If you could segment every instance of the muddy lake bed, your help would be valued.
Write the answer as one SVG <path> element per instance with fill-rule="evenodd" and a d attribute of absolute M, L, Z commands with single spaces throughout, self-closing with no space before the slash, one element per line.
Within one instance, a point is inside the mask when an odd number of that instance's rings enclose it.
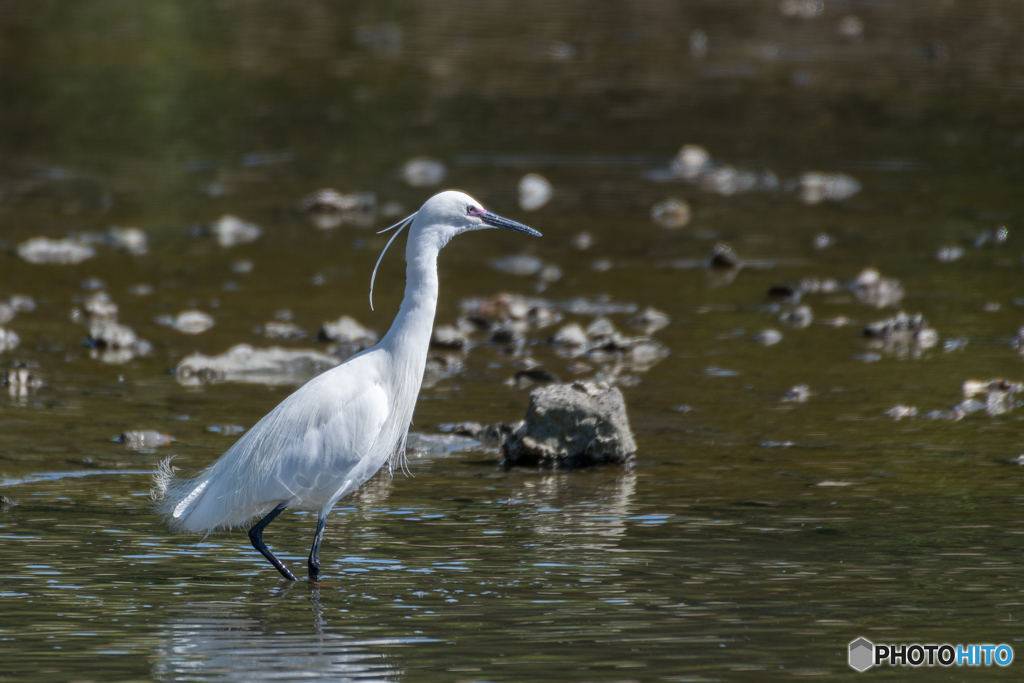
<path fill-rule="evenodd" d="M 4 3 L 0 19 L 0 265 L 0 536 L 0 681 L 270 680 L 581 681 L 729 681 L 851 676 L 846 645 L 859 636 L 884 643 L 1022 643 L 1021 504 L 1024 260 L 1020 34 L 1024 16 L 1016 3 L 905 5 L 855 2 L 529 3 L 530 12 L 468 3 L 234 3 L 133 7 L 98 0 L 68 6 Z M 151 471 L 169 455 L 183 471 L 206 466 L 299 384 L 364 343 L 324 338 L 323 325 L 347 315 L 378 336 L 388 328 L 404 289 L 401 239 L 382 262 L 369 310 L 369 274 L 389 235 L 377 234 L 445 187 L 463 189 L 494 211 L 539 229 L 542 240 L 491 231 L 462 235 L 441 253 L 437 327 L 455 325 L 448 348 L 434 350 L 415 416 L 407 472 L 381 473 L 337 507 L 326 528 L 321 584 L 284 583 L 237 531 L 198 538 L 171 534 L 150 509 Z M 622 389 L 638 450 L 633 464 L 560 472 L 505 466 L 497 449 L 451 433 L 453 423 L 522 420 L 532 387 L 550 379 L 606 381 Z M 299 360 L 241 376 L 181 372 L 185 358 L 220 356 L 240 344 Z M 314 514 L 286 513 L 266 532 L 267 543 L 288 563 L 301 567 L 315 528 Z M 882 666 L 868 674 L 889 681 L 922 674 L 972 680 L 970 667 L 911 672 Z M 1013 666 L 983 668 L 986 680 L 1016 680 Z"/>

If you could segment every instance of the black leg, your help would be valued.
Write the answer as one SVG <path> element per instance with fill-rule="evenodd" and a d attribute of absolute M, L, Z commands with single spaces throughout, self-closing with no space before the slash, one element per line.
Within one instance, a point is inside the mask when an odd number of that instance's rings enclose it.
<path fill-rule="evenodd" d="M 263 530 L 287 507 L 287 503 L 281 503 L 251 528 L 248 533 L 251 542 L 254 548 L 260 552 L 282 575 L 286 579 L 293 581 L 297 580 L 287 567 L 273 554 L 263 541 L 262 536 Z"/>
<path fill-rule="evenodd" d="M 326 516 L 321 516 L 318 520 L 314 541 L 310 553 L 308 561 L 309 579 L 315 582 L 318 581 L 320 567 L 319 552 L 325 529 L 326 521 Z"/>

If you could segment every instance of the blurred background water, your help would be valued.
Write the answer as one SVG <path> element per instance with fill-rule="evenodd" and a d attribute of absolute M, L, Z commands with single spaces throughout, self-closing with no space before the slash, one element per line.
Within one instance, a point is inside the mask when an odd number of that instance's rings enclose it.
<path fill-rule="evenodd" d="M 1020 355 L 1012 344 L 1024 319 L 1021 228 L 1024 139 L 1024 5 L 1018 2 L 805 0 L 567 2 L 171 2 L 5 0 L 0 3 L 0 351 L 6 393 L 0 401 L 0 681 L 235 680 L 642 681 L 781 680 L 797 675 L 848 676 L 846 644 L 860 635 L 879 642 L 1020 643 L 1021 602 Z M 443 252 L 437 325 L 453 324 L 466 309 L 501 310 L 497 293 L 524 296 L 562 320 L 547 327 L 532 322 L 512 347 L 475 335 L 472 349 L 437 356 L 417 406 L 411 475 L 380 476 L 339 506 L 326 530 L 323 585 L 285 585 L 239 532 L 200 539 L 171 535 L 149 509 L 149 471 L 168 454 L 185 470 L 207 465 L 303 378 L 188 383 L 177 365 L 196 352 L 213 357 L 238 344 L 328 353 L 318 328 L 346 314 L 380 334 L 390 325 L 404 286 L 400 251 L 383 261 L 371 313 L 366 296 L 383 229 L 449 186 L 545 233 L 529 244 L 511 234 L 472 233 Z M 605 378 L 622 387 L 639 447 L 634 467 L 558 473 L 503 468 L 498 452 L 470 444 L 450 449 L 435 437 L 447 423 L 513 421 L 525 414 L 531 379 L 507 380 L 536 364 L 563 380 Z M 623 353 L 567 353 L 545 342 L 565 324 L 590 325 L 601 312 L 625 335 L 641 335 L 628 322 L 649 306 L 668 314 L 647 363 Z M 299 567 L 313 536 L 313 517 L 287 513 L 266 532 L 271 548 Z M 115 350 L 84 343 L 111 305 L 137 341 Z M 310 215 L 302 200 L 327 187 L 358 208 Z M 715 247 L 727 242 L 743 267 L 707 267 Z M 173 437 L 165 444 L 113 441 L 134 429 Z M 63 240 L 65 265 L 37 237 Z M 1015 679 L 1013 668 L 984 670 L 987 679 Z M 871 675 L 900 681 L 908 672 L 882 668 Z M 199 310 L 191 328 L 176 315 Z"/>

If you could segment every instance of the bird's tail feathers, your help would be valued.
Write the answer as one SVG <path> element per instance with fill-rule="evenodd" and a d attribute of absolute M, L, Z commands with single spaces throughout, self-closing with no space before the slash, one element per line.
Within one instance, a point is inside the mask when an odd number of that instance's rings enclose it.
<path fill-rule="evenodd" d="M 167 496 L 168 490 L 175 481 L 180 479 L 175 474 L 176 468 L 172 467 L 173 455 L 160 462 L 153 474 L 153 484 L 150 492 L 151 498 L 155 504 L 160 504 Z"/>
<path fill-rule="evenodd" d="M 153 474 L 153 485 L 151 489 L 151 495 L 156 513 L 163 517 L 173 532 L 208 533 L 221 525 L 205 526 L 198 528 L 192 528 L 196 525 L 187 523 L 189 509 L 197 500 L 207 485 L 208 480 L 200 481 L 205 472 L 194 478 L 184 478 L 176 475 L 177 468 L 172 465 L 173 456 L 161 462 Z"/>

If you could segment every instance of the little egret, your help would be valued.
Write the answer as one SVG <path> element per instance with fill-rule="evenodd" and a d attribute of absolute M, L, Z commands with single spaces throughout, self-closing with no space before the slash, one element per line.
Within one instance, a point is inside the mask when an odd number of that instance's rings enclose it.
<path fill-rule="evenodd" d="M 422 381 L 438 296 L 437 254 L 457 234 L 487 228 L 501 228 L 540 237 L 540 232 L 487 211 L 476 201 L 462 192 L 445 191 L 429 199 L 420 210 L 388 229 L 398 228 L 381 253 L 371 277 L 370 304 L 377 267 L 396 236 L 408 225 L 406 284 L 404 298 L 391 328 L 379 343 L 308 382 L 272 410 L 210 466 L 192 478 L 178 478 L 166 460 L 154 475 L 154 493 L 158 509 L 173 530 L 203 533 L 240 526 L 262 517 L 248 532 L 253 546 L 288 580 L 297 579 L 263 542 L 262 531 L 287 508 L 315 510 L 320 514 L 308 562 L 309 578 L 317 582 L 320 568 L 319 553 L 328 515 L 336 503 L 372 477 L 386 462 L 397 463 L 404 455 L 405 442 Z"/>

